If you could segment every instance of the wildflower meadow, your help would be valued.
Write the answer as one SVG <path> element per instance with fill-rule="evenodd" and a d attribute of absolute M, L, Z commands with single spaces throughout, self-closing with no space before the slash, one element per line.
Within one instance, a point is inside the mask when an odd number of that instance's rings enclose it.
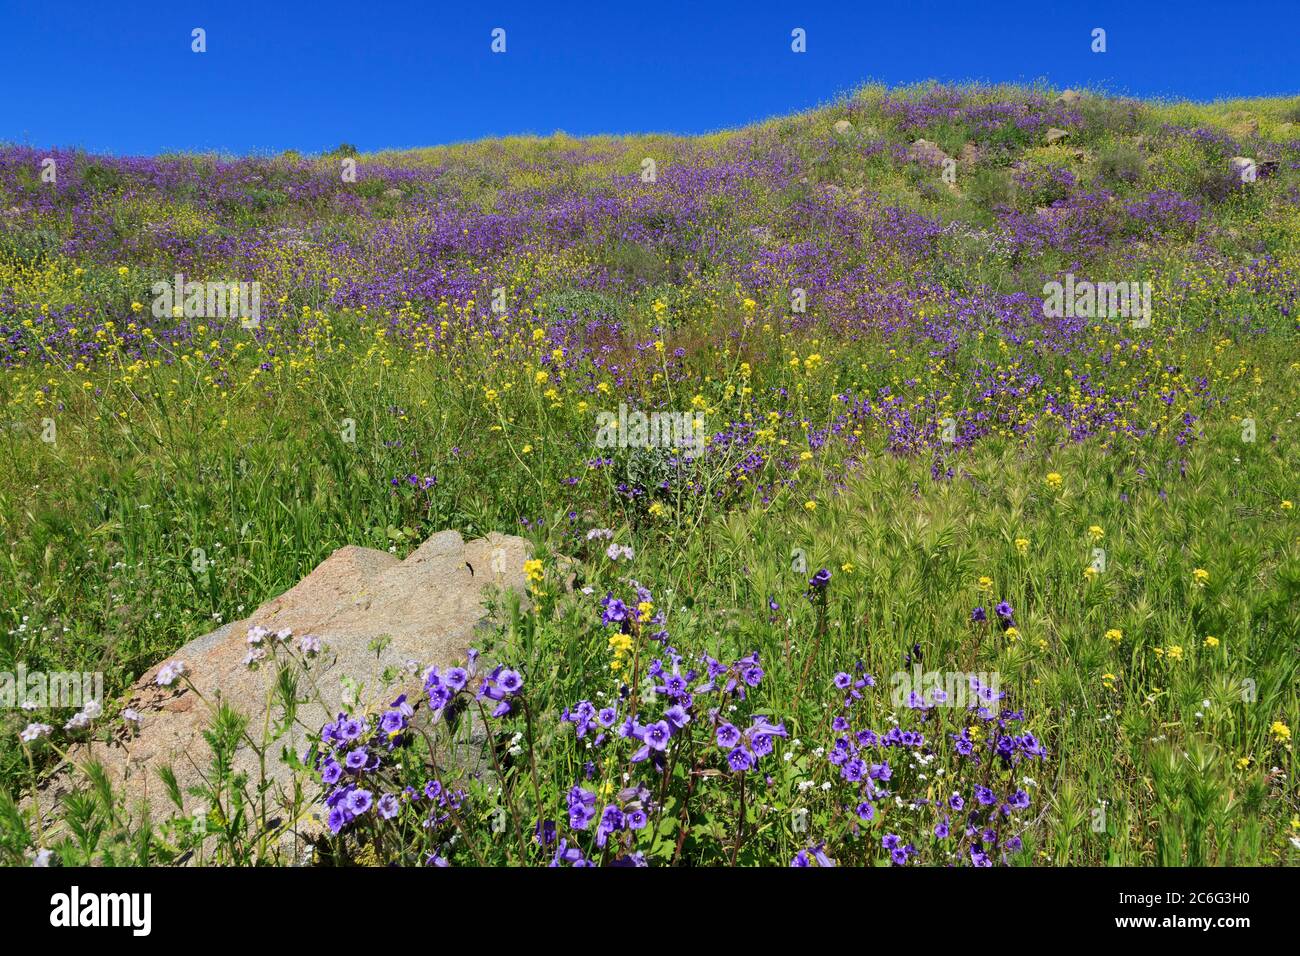
<path fill-rule="evenodd" d="M 131 157 L 17 145 L 0 146 L 0 563 L 0 861 L 12 866 L 329 865 L 468 867 L 894 867 L 1271 866 L 1300 864 L 1300 798 L 1294 736 L 1300 713 L 1300 99 L 1169 102 L 1031 85 L 864 86 L 816 109 L 703 136 L 510 137 L 405 152 Z M 357 684 L 337 707 L 330 637 L 256 613 L 347 545 L 403 559 L 448 528 L 468 541 L 499 533 L 527 543 L 518 587 L 491 587 L 468 649 Z M 203 715 L 202 743 L 183 754 L 203 783 L 179 784 L 177 761 L 150 760 L 128 778 L 85 756 L 95 742 L 131 754 L 155 722 L 182 708 Z M 205 687 L 188 642 L 233 623 L 246 669 L 267 681 L 266 718 Z M 144 786 L 170 809 L 148 811 Z M 329 720 L 302 717 L 317 699 Z"/>

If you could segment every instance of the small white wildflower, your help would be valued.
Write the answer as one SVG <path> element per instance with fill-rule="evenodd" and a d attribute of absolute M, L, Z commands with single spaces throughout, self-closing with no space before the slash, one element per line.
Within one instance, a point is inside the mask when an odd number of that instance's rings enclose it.
<path fill-rule="evenodd" d="M 26 742 L 32 742 L 41 737 L 49 735 L 53 729 L 50 725 L 35 722 L 28 724 L 26 728 L 20 732 L 20 739 Z"/>
<path fill-rule="evenodd" d="M 161 687 L 171 686 L 178 678 L 187 673 L 187 666 L 183 660 L 166 662 L 159 670 L 155 679 L 156 684 Z"/>
<path fill-rule="evenodd" d="M 141 716 L 137 711 L 132 708 L 126 708 L 122 713 L 123 720 L 132 723 L 138 724 L 141 720 Z"/>

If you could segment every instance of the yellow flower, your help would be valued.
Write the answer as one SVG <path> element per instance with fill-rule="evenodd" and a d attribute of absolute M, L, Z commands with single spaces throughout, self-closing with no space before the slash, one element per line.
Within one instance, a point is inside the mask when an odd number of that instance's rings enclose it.
<path fill-rule="evenodd" d="M 118 274 L 123 277 L 129 275 L 129 269 L 124 266 L 118 268 Z"/>
<path fill-rule="evenodd" d="M 1095 543 L 1101 541 L 1104 537 L 1104 530 L 1099 526 L 1093 525 L 1089 527 L 1088 532 L 1089 539 Z"/>
<path fill-rule="evenodd" d="M 1288 511 L 1293 509 L 1293 503 L 1289 500 L 1283 500 L 1281 503 L 1281 509 Z"/>
<path fill-rule="evenodd" d="M 539 385 L 544 384 L 548 381 L 549 377 L 548 373 L 544 371 L 537 371 L 534 376 L 535 383 Z"/>
<path fill-rule="evenodd" d="M 990 593 L 993 587 L 993 583 L 992 579 L 986 576 L 981 576 L 978 580 L 977 584 L 978 588 L 981 592 Z"/>
<path fill-rule="evenodd" d="M 852 574 L 854 571 L 854 565 L 850 562 L 846 562 L 841 565 L 841 571 L 845 574 Z"/>
<path fill-rule="evenodd" d="M 521 453 L 525 455 L 532 453 L 533 448 L 531 444 L 526 444 L 521 448 Z"/>
<path fill-rule="evenodd" d="M 1183 648 L 1179 645 L 1172 645 L 1167 648 L 1167 655 L 1170 660 L 1179 661 L 1183 659 Z"/>
<path fill-rule="evenodd" d="M 1014 542 L 1015 547 L 1019 555 L 1024 556 L 1027 554 L 1030 544 L 1030 540 L 1023 538 L 1016 538 Z"/>
<path fill-rule="evenodd" d="M 1117 679 L 1115 674 L 1109 672 L 1102 675 L 1102 679 L 1107 685 L 1107 689 L 1113 689 L 1113 684 Z"/>
<path fill-rule="evenodd" d="M 133 301 L 131 304 L 132 311 L 138 313 L 143 309 L 143 305 L 137 301 Z"/>
<path fill-rule="evenodd" d="M 1289 727 L 1281 721 L 1274 721 L 1269 730 L 1277 741 L 1289 741 L 1291 737 L 1291 731 Z"/>
<path fill-rule="evenodd" d="M 539 559 L 531 559 L 524 562 L 523 569 L 525 575 L 529 582 L 535 585 L 540 583 L 544 580 L 543 562 Z"/>
<path fill-rule="evenodd" d="M 1045 481 L 1049 488 L 1054 490 L 1059 488 L 1063 481 L 1062 477 L 1059 473 L 1051 472 L 1046 475 Z"/>
<path fill-rule="evenodd" d="M 638 611 L 638 621 L 643 623 L 649 620 L 653 612 L 653 603 L 646 601 L 642 601 L 637 605 Z"/>
<path fill-rule="evenodd" d="M 1020 633 L 1016 627 L 1010 626 L 1003 632 L 1009 641 L 1014 642 L 1019 639 Z"/>
<path fill-rule="evenodd" d="M 1099 575 L 1095 567 L 1090 566 L 1084 569 L 1083 574 L 1086 581 L 1091 582 Z"/>
<path fill-rule="evenodd" d="M 1104 636 L 1108 640 L 1118 645 L 1123 639 L 1123 634 L 1121 629 L 1113 628 L 1106 631 Z"/>
<path fill-rule="evenodd" d="M 813 500 L 809 500 L 805 502 L 803 507 L 810 513 L 815 511 L 817 507 L 817 503 Z"/>
<path fill-rule="evenodd" d="M 661 340 L 656 340 L 654 344 L 655 351 L 658 353 L 663 353 L 666 347 L 664 342 Z"/>
<path fill-rule="evenodd" d="M 670 511 L 662 501 L 655 501 L 650 506 L 648 510 L 651 515 L 655 517 L 665 517 Z"/>
<path fill-rule="evenodd" d="M 1204 646 L 1212 648 L 1220 646 L 1220 641 L 1217 637 L 1211 636 L 1207 636 L 1204 640 Z"/>
<path fill-rule="evenodd" d="M 1209 581 L 1209 572 L 1201 568 L 1195 568 L 1192 573 L 1194 586 L 1198 588 L 1203 588 L 1205 584 Z"/>
<path fill-rule="evenodd" d="M 1236 765 L 1239 770 L 1244 770 L 1248 769 L 1254 759 L 1249 756 L 1245 756 L 1237 760 Z"/>

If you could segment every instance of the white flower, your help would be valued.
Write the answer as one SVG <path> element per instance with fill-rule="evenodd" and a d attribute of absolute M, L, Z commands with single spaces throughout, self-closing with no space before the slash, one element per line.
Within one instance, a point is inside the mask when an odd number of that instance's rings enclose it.
<path fill-rule="evenodd" d="M 90 718 L 82 711 L 76 714 L 65 723 L 64 729 L 70 731 L 82 729 L 90 724 Z"/>
<path fill-rule="evenodd" d="M 49 735 L 53 729 L 50 725 L 39 723 L 29 723 L 25 729 L 20 732 L 20 739 L 26 742 L 31 742 L 43 736 Z"/>
<path fill-rule="evenodd" d="M 123 719 L 128 722 L 135 723 L 139 723 L 141 719 L 141 715 L 135 710 L 131 708 L 126 708 L 122 714 Z"/>
<path fill-rule="evenodd" d="M 242 662 L 247 667 L 253 667 L 266 658 L 266 651 L 259 647 L 255 647 L 246 654 Z"/>
<path fill-rule="evenodd" d="M 293 632 L 291 628 L 284 628 L 276 632 L 276 638 L 282 642 L 287 640 L 292 636 Z"/>
<path fill-rule="evenodd" d="M 167 662 L 159 669 L 155 681 L 158 686 L 163 687 L 171 686 L 176 680 L 187 672 L 187 668 L 185 662 L 181 660 Z"/>
<path fill-rule="evenodd" d="M 49 867 L 53 854 L 52 850 L 43 848 L 39 848 L 30 854 L 32 866 L 37 867 L 45 868 Z"/>
<path fill-rule="evenodd" d="M 103 711 L 102 705 L 97 700 L 89 700 L 83 707 L 82 711 L 89 719 L 94 719 L 100 716 Z"/>
<path fill-rule="evenodd" d="M 265 628 L 259 625 L 254 625 L 247 630 L 247 642 L 251 645 L 260 645 L 270 632 Z"/>
<path fill-rule="evenodd" d="M 299 650 L 303 653 L 309 655 L 319 653 L 321 649 L 321 643 L 319 638 L 309 635 L 304 635 L 298 639 L 297 644 Z M 425 679 L 427 679 L 430 669 L 425 672 Z"/>

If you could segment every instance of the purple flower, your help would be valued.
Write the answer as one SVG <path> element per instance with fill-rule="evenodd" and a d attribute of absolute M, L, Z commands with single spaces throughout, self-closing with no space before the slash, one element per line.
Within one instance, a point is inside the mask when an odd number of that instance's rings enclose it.
<path fill-rule="evenodd" d="M 647 746 L 654 750 L 665 751 L 673 730 L 667 721 L 662 720 L 645 727 L 644 740 Z"/>
<path fill-rule="evenodd" d="M 717 743 L 720 747 L 727 748 L 735 747 L 741 739 L 740 731 L 733 724 L 727 723 L 718 727 L 716 734 Z"/>
<path fill-rule="evenodd" d="M 357 772 L 365 768 L 370 757 L 364 747 L 359 747 L 349 752 L 345 758 L 345 765 L 347 769 L 353 772 Z"/>
<path fill-rule="evenodd" d="M 748 769 L 753 765 L 754 759 L 751 753 L 743 747 L 737 747 L 728 754 L 728 764 L 733 771 L 742 772 Z"/>
<path fill-rule="evenodd" d="M 400 803 L 398 799 L 394 794 L 387 793 L 380 797 L 377 807 L 378 814 L 385 819 L 392 819 L 398 815 L 400 808 Z"/>

